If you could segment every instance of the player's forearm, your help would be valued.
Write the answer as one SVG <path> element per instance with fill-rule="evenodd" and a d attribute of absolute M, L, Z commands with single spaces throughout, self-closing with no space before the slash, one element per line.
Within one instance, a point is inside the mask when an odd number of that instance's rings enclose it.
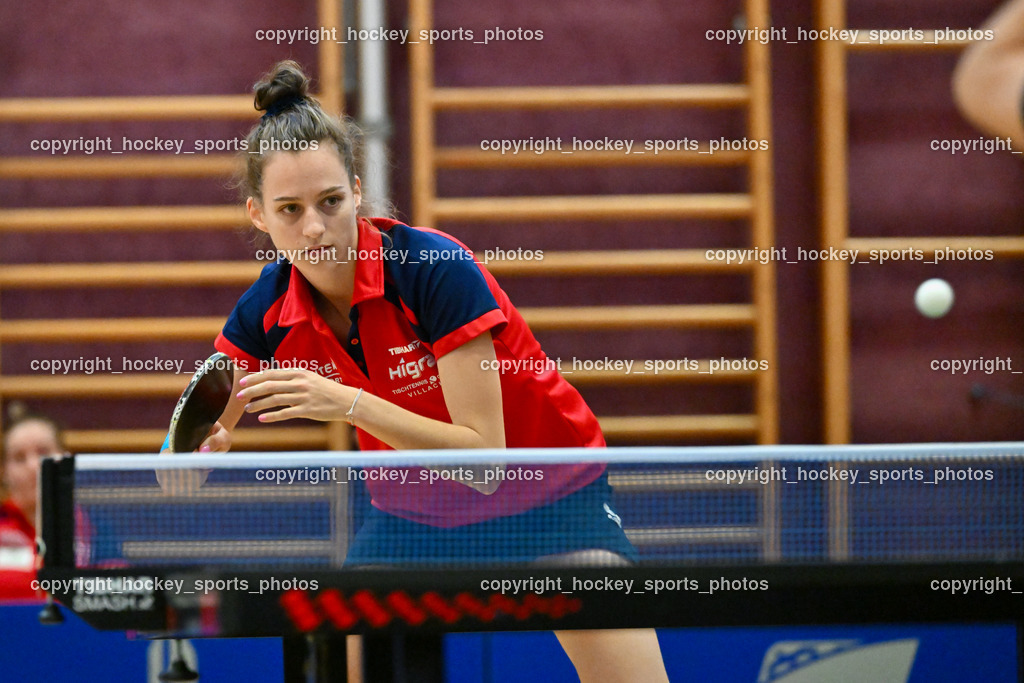
<path fill-rule="evenodd" d="M 244 412 L 247 401 L 238 399 L 237 396 L 242 387 L 241 380 L 249 374 L 249 373 L 235 366 L 233 388 L 231 393 L 231 397 L 228 402 L 222 415 L 218 421 L 228 432 L 233 431 Z"/>
<path fill-rule="evenodd" d="M 370 394 L 364 392 L 360 397 L 353 412 L 353 419 L 356 426 L 394 448 L 404 450 L 437 449 L 504 448 L 504 439 L 496 435 L 486 436 L 469 426 L 452 424 L 422 416 Z"/>
<path fill-rule="evenodd" d="M 182 469 L 180 470 L 157 470 L 156 477 L 159 485 L 164 492 L 171 495 L 185 495 L 193 493 L 203 486 L 211 470 L 207 469 Z M 219 432 L 215 425 L 214 433 L 205 444 L 209 446 L 211 440 L 216 441 L 213 451 L 226 450 L 230 447 L 230 433 L 244 412 L 245 402 L 237 399 L 236 395 L 240 387 L 239 380 L 248 374 L 236 367 L 234 377 L 234 388 L 230 398 L 218 422 L 224 430 Z M 161 454 L 169 453 L 168 448 L 161 448 Z"/>
<path fill-rule="evenodd" d="M 419 415 L 364 392 L 357 403 L 353 415 L 355 425 L 381 441 L 398 450 L 505 448 L 504 434 L 485 435 L 468 426 L 451 424 Z M 497 490 L 500 481 L 496 476 L 495 480 L 486 484 L 473 481 L 459 481 L 473 489 L 488 495 Z M 502 464 L 493 464 L 490 468 L 504 468 Z"/>

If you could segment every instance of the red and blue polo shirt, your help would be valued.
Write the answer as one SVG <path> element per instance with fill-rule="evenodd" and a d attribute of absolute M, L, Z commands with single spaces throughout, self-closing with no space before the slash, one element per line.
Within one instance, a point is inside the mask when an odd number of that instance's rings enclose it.
<path fill-rule="evenodd" d="M 438 230 L 409 227 L 387 218 L 360 219 L 349 336 L 340 342 L 316 310 L 307 281 L 289 262 L 274 262 L 264 268 L 258 281 L 241 297 L 214 345 L 251 373 L 273 366 L 306 368 L 346 385 L 357 387 L 418 414 L 451 423 L 440 386 L 435 360 L 483 333 L 491 332 L 498 361 L 523 361 L 502 367 L 531 368 L 527 370 L 500 374 L 507 448 L 605 446 L 598 422 L 577 391 L 561 376 L 555 363 L 549 361 L 525 322 L 491 275 L 462 243 Z M 386 512 L 432 526 L 453 527 L 523 512 L 566 496 L 595 480 L 604 470 L 603 464 L 535 466 L 530 480 L 505 479 L 493 495 L 484 495 L 452 480 L 423 483 L 430 475 L 419 468 L 408 469 L 406 483 L 367 479 L 373 505 Z M 383 442 L 357 428 L 361 450 L 389 449 Z"/>
<path fill-rule="evenodd" d="M 2 501 L 0 505 L 0 601 L 28 599 L 37 599 L 41 597 L 41 592 L 32 589 L 31 583 L 36 578 L 35 563 L 35 531 L 31 522 L 27 519 L 19 508 L 9 501 Z"/>

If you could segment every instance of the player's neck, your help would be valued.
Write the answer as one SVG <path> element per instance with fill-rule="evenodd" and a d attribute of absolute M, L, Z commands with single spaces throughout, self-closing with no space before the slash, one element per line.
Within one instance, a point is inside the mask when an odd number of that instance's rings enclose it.
<path fill-rule="evenodd" d="M 322 304 L 327 303 L 341 313 L 347 318 L 351 305 L 354 283 L 355 262 L 329 264 L 329 268 L 319 268 L 310 273 L 303 273 L 311 289 L 311 293 L 318 309 L 323 313 Z"/>
<path fill-rule="evenodd" d="M 351 295 L 346 299 L 331 299 L 315 288 L 312 292 L 313 302 L 318 312 L 328 326 L 340 341 L 344 341 L 347 337 L 351 322 L 349 318 Z"/>

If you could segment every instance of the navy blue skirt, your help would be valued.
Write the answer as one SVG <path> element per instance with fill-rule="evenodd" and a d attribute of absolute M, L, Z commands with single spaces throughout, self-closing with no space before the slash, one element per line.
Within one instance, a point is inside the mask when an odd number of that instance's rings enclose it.
<path fill-rule="evenodd" d="M 411 565 L 420 564 L 484 565 L 489 564 L 530 563 L 541 557 L 595 549 L 610 551 L 632 561 L 637 560 L 637 553 L 621 528 L 621 521 L 611 506 L 611 489 L 605 472 L 594 482 L 552 503 L 517 514 L 453 528 L 443 528 L 422 524 L 392 515 L 373 507 L 349 548 L 344 566 L 395 564 Z"/>

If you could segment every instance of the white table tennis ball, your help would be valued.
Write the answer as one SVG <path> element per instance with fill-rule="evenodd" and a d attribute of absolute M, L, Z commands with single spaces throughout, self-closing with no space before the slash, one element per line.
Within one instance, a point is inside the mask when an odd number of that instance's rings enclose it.
<path fill-rule="evenodd" d="M 954 300 L 954 293 L 952 288 L 944 279 L 933 278 L 923 282 L 917 289 L 914 296 L 915 304 L 921 314 L 930 318 L 938 318 L 944 316 L 952 307 Z"/>

